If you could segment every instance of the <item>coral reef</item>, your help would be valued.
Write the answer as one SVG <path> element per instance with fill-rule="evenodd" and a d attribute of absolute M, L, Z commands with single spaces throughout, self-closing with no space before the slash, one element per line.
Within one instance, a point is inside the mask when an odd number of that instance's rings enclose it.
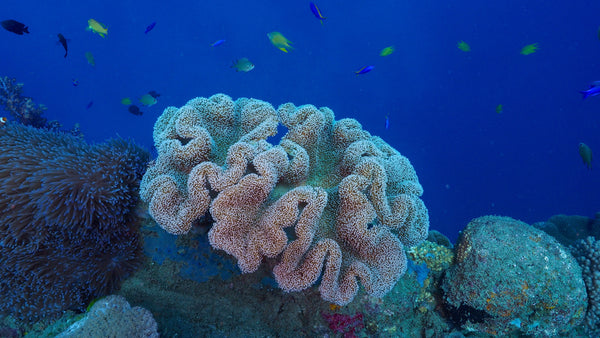
<path fill-rule="evenodd" d="M 420 287 L 418 296 L 415 301 L 415 305 L 420 312 L 425 313 L 434 312 L 439 307 L 441 295 L 440 291 L 440 285 L 443 274 L 451 265 L 454 259 L 454 254 L 452 250 L 442 245 L 427 240 L 406 250 L 409 261 L 409 268 L 414 274 Z"/>
<path fill-rule="evenodd" d="M 137 189 L 149 155 L 137 146 L 123 140 L 113 140 L 102 144 L 90 145 L 72 136 L 15 124 L 8 124 L 0 129 L 0 143 L 5 146 L 0 154 L 0 205 L 5 206 L 0 218 L 0 311 L 30 321 L 58 315 L 67 309 L 83 309 L 93 298 L 113 292 L 122 280 L 139 266 L 142 253 L 135 210 L 138 200 Z"/>
<path fill-rule="evenodd" d="M 132 308 L 124 297 L 116 295 L 110 295 L 99 300 L 92 306 L 84 318 L 76 322 L 65 331 L 57 335 L 56 338 L 83 337 L 123 337 L 158 338 L 157 324 L 149 310 L 137 306 Z"/>
<path fill-rule="evenodd" d="M 429 223 L 427 210 L 420 198 L 423 190 L 409 161 L 381 139 L 364 131 L 355 119 L 335 120 L 332 110 L 308 105 L 297 107 L 290 103 L 280 106 L 276 112 L 270 104 L 259 100 L 242 98 L 235 101 L 222 93 L 208 98 L 195 98 L 180 108 L 168 107 L 156 122 L 153 137 L 159 156 L 145 174 L 140 189 L 141 198 L 149 203 L 150 214 L 167 232 L 184 235 L 208 210 L 215 221 L 208 234 L 211 245 L 234 256 L 242 272 L 255 272 L 264 259 L 271 259 L 275 265 L 273 271 L 279 287 L 286 291 L 298 291 L 310 287 L 321 277 L 320 292 L 323 299 L 339 304 L 348 304 L 358 292 L 358 278 L 369 295 L 383 296 L 392 288 L 406 269 L 405 247 L 417 244 L 426 238 Z M 279 123 L 288 129 L 278 145 L 271 145 L 266 139 L 276 134 Z"/>
<path fill-rule="evenodd" d="M 585 318 L 587 329 L 596 336 L 600 333 L 600 242 L 593 237 L 589 237 L 584 240 L 578 241 L 575 246 L 571 248 L 574 255 L 582 268 L 583 278 L 587 289 L 588 301 L 587 313 Z"/>
<path fill-rule="evenodd" d="M 593 219 L 585 216 L 575 215 L 555 215 L 549 218 L 547 221 L 534 223 L 532 226 L 544 231 L 552 236 L 562 244 L 568 247 L 575 244 L 575 242 L 586 239 L 587 237 L 592 236 L 597 238 L 600 237 L 600 212 L 598 212 Z"/>
<path fill-rule="evenodd" d="M 550 336 L 571 330 L 582 321 L 585 314 L 586 302 L 585 286 L 581 277 L 581 269 L 568 250 L 547 234 L 526 224 L 508 217 L 486 216 L 472 220 L 461 234 L 455 253 L 455 265 L 448 269 L 442 285 L 450 316 L 466 330 L 483 332 L 494 335 L 521 334 L 537 336 Z"/>
<path fill-rule="evenodd" d="M 15 121 L 21 124 L 57 132 L 64 132 L 83 139 L 83 133 L 81 132 L 79 124 L 76 123 L 70 130 L 62 130 L 62 124 L 56 120 L 48 121 L 43 115 L 47 108 L 42 104 L 37 104 L 29 97 L 23 95 L 23 83 L 16 83 L 16 79 L 7 77 L 0 77 L 0 105 L 13 117 Z"/>
<path fill-rule="evenodd" d="M 390 292 L 382 299 L 362 294 L 357 296 L 354 301 L 345 306 L 339 306 L 322 300 L 316 288 L 310 288 L 301 293 L 286 293 L 270 282 L 270 268 L 264 263 L 256 273 L 235 275 L 226 280 L 214 277 L 208 282 L 198 282 L 189 278 L 185 272 L 187 264 L 192 265 L 194 261 L 182 262 L 165 259 L 162 264 L 148 261 L 130 278 L 125 280 L 119 293 L 131 303 L 141 306 L 151 311 L 158 324 L 161 336 L 197 337 L 340 337 L 344 334 L 335 332 L 345 324 L 360 323 L 360 321 L 343 321 L 362 313 L 364 329 L 354 331 L 357 337 L 446 337 L 453 330 L 433 304 L 425 306 L 419 299 L 422 290 L 412 273 L 405 273 Z M 337 314 L 334 327 L 322 314 Z M 210 257 L 221 256 L 220 252 L 213 251 Z M 352 326 L 347 325 L 346 334 Z"/>
<path fill-rule="evenodd" d="M 448 238 L 443 234 L 438 231 L 434 230 L 429 230 L 427 241 L 441 245 L 448 248 L 453 249 L 453 245 L 449 238 Z"/>
<path fill-rule="evenodd" d="M 427 240 L 415 246 L 408 248 L 407 251 L 408 257 L 417 264 L 425 263 L 430 270 L 437 274 L 438 274 L 450 267 L 454 258 L 454 253 L 448 247 Z"/>
<path fill-rule="evenodd" d="M 322 313 L 323 319 L 327 322 L 330 329 L 335 333 L 340 333 L 344 334 L 344 337 L 356 337 L 355 334 L 360 331 L 364 328 L 364 317 L 362 313 L 356 313 L 355 315 L 351 315 L 338 313 Z"/>
<path fill-rule="evenodd" d="M 8 112 L 12 115 L 15 120 L 22 124 L 38 128 L 44 128 L 47 124 L 47 119 L 42 116 L 47 107 L 34 103 L 30 97 L 23 96 L 22 93 L 23 83 L 16 83 L 16 79 L 7 77 L 0 77 L 0 105 L 3 105 Z"/>

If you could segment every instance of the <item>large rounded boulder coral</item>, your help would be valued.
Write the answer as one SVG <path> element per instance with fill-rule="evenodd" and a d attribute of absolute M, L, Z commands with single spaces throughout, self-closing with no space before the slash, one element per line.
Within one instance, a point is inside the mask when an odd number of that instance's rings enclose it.
<path fill-rule="evenodd" d="M 553 336 L 570 330 L 582 322 L 586 312 L 587 302 L 585 286 L 581 274 L 581 268 L 568 250 L 546 233 L 524 223 L 508 217 L 485 216 L 472 220 L 461 234 L 455 250 L 455 264 L 447 271 L 442 285 L 448 310 L 453 320 L 467 331 L 480 331 L 494 335 L 522 334 L 534 336 Z"/>
<path fill-rule="evenodd" d="M 141 184 L 141 197 L 149 203 L 150 214 L 167 231 L 174 234 L 186 234 L 208 211 L 214 222 L 208 234 L 211 245 L 234 256 L 242 272 L 255 272 L 266 257 L 276 261 L 273 272 L 280 287 L 286 291 L 298 291 L 310 287 L 321 277 L 320 292 L 324 299 L 339 304 L 348 304 L 358 292 L 358 280 L 369 294 L 382 297 L 392 288 L 406 269 L 404 246 L 416 245 L 427 237 L 429 222 L 427 210 L 421 199 L 422 188 L 409 161 L 381 139 L 367 133 L 355 119 L 335 120 L 332 110 L 306 105 L 297 107 L 290 103 L 281 105 L 277 111 L 269 104 L 259 100 L 242 98 L 235 101 L 221 93 L 208 98 L 195 98 L 180 108 L 167 108 L 155 124 L 154 139 L 159 156 L 146 173 Z M 282 124 L 288 130 L 277 145 L 270 144 L 268 138 L 275 135 Z"/>

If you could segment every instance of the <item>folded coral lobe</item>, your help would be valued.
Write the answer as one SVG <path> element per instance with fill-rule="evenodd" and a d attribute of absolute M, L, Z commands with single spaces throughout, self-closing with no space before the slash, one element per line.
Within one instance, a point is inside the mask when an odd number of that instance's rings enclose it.
<path fill-rule="evenodd" d="M 142 182 L 141 197 L 150 203 L 150 212 L 160 225 L 171 233 L 180 234 L 189 231 L 194 221 L 209 212 L 215 222 L 208 234 L 211 245 L 236 257 L 241 272 L 254 272 L 266 256 L 277 261 L 273 272 L 280 287 L 286 291 L 299 291 L 310 287 L 321 277 L 320 292 L 324 299 L 339 304 L 348 304 L 358 292 L 359 281 L 367 293 L 376 296 L 383 296 L 392 288 L 407 268 L 403 246 L 417 244 L 426 238 L 429 224 L 427 209 L 421 199 L 422 189 L 414 169 L 408 160 L 380 138 L 371 135 L 354 119 L 335 120 L 333 112 L 325 107 L 319 109 L 311 105 L 296 106 L 290 103 L 281 105 L 276 112 L 271 105 L 259 100 L 242 98 L 235 101 L 222 93 L 208 98 L 196 98 L 180 109 L 167 108 L 155 125 L 154 138 L 159 154 L 156 163 L 146 174 Z M 275 146 L 266 139 L 275 134 L 280 122 L 288 131 Z"/>

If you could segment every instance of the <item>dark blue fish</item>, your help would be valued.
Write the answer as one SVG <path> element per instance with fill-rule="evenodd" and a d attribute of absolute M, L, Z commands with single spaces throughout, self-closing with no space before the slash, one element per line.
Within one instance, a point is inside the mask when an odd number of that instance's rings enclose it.
<path fill-rule="evenodd" d="M 582 99 L 584 99 L 590 96 L 596 96 L 600 94 L 600 81 L 594 81 L 590 86 L 588 90 L 584 91 L 580 91 L 580 92 L 583 96 Z"/>
<path fill-rule="evenodd" d="M 321 24 L 323 24 L 323 22 L 326 18 L 325 16 L 324 18 L 320 10 L 316 4 L 312 2 L 310 2 L 310 8 L 312 12 L 315 16 L 317 18 L 321 21 Z"/>
<path fill-rule="evenodd" d="M 67 43 L 67 39 L 60 33 L 56 36 L 58 36 L 59 42 L 63 47 L 65 50 L 65 54 L 64 56 L 66 59 L 68 51 Z"/>
<path fill-rule="evenodd" d="M 72 85 L 76 87 L 80 84 L 79 83 L 78 79 L 72 79 Z"/>
<path fill-rule="evenodd" d="M 356 75 L 360 75 L 365 74 L 373 70 L 375 67 L 371 65 L 367 66 L 365 66 L 361 68 L 357 71 L 355 73 Z"/>
<path fill-rule="evenodd" d="M 386 115 L 385 118 L 385 128 L 386 130 L 389 129 L 390 122 L 389 120 L 389 116 Z"/>
<path fill-rule="evenodd" d="M 223 42 L 224 44 L 226 40 L 222 39 L 218 40 L 211 44 L 211 47 L 216 47 L 223 44 Z"/>
<path fill-rule="evenodd" d="M 88 109 L 92 107 L 93 103 L 93 101 L 91 101 L 86 105 L 86 109 Z"/>
<path fill-rule="evenodd" d="M 153 90 L 152 90 L 148 92 L 149 95 L 156 99 L 161 95 L 162 94 L 160 94 Z"/>
<path fill-rule="evenodd" d="M 128 107 L 128 111 L 132 114 L 135 115 L 140 116 L 144 113 L 135 105 L 132 105 Z"/>
<path fill-rule="evenodd" d="M 152 22 L 151 24 L 147 26 L 144 33 L 147 34 L 149 32 L 155 27 L 156 23 L 157 22 Z"/>
<path fill-rule="evenodd" d="M 1 26 L 8 31 L 12 32 L 19 35 L 23 35 L 23 33 L 25 33 L 29 34 L 28 27 L 24 24 L 14 20 L 5 20 L 1 22 L 0 23 Z"/>

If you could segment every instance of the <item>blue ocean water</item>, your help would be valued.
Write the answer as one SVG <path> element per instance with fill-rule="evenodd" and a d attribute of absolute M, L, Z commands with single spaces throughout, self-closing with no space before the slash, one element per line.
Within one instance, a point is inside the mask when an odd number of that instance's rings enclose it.
<path fill-rule="evenodd" d="M 135 139 L 138 143 L 151 149 L 153 124 L 166 106 L 181 106 L 191 98 L 223 92 L 233 97 L 255 97 L 277 105 L 287 102 L 331 107 L 338 118 L 357 118 L 366 130 L 384 139 L 411 160 L 425 191 L 423 199 L 429 210 L 432 227 L 453 239 L 472 218 L 488 214 L 507 215 L 532 224 L 559 213 L 591 216 L 600 210 L 600 166 L 595 159 L 593 170 L 586 169 L 578 153 L 578 143 L 584 142 L 598 155 L 600 151 L 600 96 L 582 100 L 578 91 L 587 89 L 589 83 L 600 80 L 600 42 L 598 34 L 600 4 L 596 1 L 377 1 L 317 1 L 325 18 L 323 25 L 310 11 L 309 1 L 54 1 L 24 1 L 4 0 L 0 5 L 1 20 L 14 19 L 29 26 L 30 34 L 21 36 L 0 29 L 0 76 L 10 76 L 25 84 L 25 94 L 48 107 L 46 118 L 59 120 L 68 129 L 78 122 L 88 141 L 99 141 L 118 135 Z M 142 108 L 143 116 L 131 115 L 120 101 L 125 97 L 136 99 L 152 89 L 161 94 L 156 105 Z M 266 33 L 279 31 L 292 42 L 294 49 L 287 54 L 272 46 Z M 91 17 L 109 27 L 105 39 L 85 29 Z M 251 72 L 237 72 L 231 67 L 233 60 L 246 57 L 256 65 Z M 522 46 L 537 43 L 540 50 L 530 55 L 519 54 Z M 68 39 L 68 57 L 57 41 L 58 32 Z M 376 66 L 372 72 L 358 76 L 353 72 L 367 65 Z M 387 57 L 378 56 L 382 48 L 395 45 L 395 52 Z M 456 47 L 459 41 L 467 42 L 472 50 L 466 53 Z M 84 53 L 92 52 L 97 66 L 89 66 Z M 214 48 L 210 44 L 222 38 L 227 42 Z M 145 34 L 145 28 L 156 21 L 154 29 Z M 495 112 L 498 104 L 504 105 L 501 113 Z"/>

